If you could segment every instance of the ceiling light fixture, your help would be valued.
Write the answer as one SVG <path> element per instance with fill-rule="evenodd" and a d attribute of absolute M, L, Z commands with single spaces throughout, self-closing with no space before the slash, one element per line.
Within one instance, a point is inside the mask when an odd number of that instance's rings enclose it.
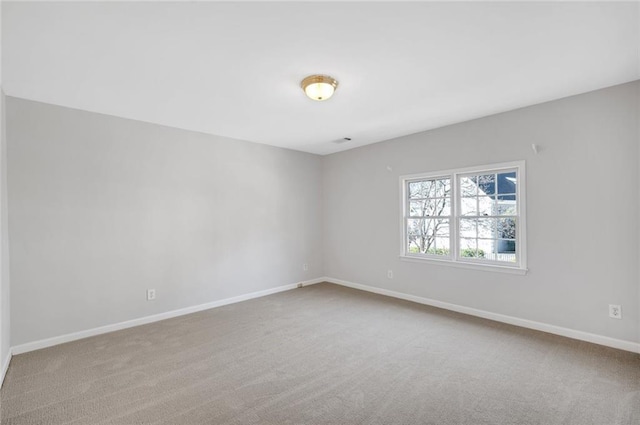
<path fill-rule="evenodd" d="M 307 96 L 312 100 L 321 101 L 329 99 L 334 93 L 338 85 L 338 81 L 329 76 L 323 75 L 312 75 L 302 79 L 301 86 Z"/>

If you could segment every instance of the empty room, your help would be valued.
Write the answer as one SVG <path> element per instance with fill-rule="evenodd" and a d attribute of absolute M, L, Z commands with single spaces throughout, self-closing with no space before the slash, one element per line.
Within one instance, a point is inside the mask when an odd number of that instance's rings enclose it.
<path fill-rule="evenodd" d="M 249 425 L 640 425 L 640 1 L 544 2 L 186 1 L 1 1 L 0 280 L 0 425 Z"/>

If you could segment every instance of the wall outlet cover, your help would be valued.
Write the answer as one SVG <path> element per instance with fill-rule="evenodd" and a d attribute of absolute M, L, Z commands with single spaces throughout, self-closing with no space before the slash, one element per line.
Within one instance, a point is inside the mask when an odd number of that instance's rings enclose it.
<path fill-rule="evenodd" d="M 155 300 L 156 296 L 156 292 L 155 289 L 148 289 L 147 292 L 147 301 L 150 301 Z"/>
<path fill-rule="evenodd" d="M 617 319 L 622 319 L 622 314 L 621 305 L 616 305 L 610 304 L 609 307 L 609 317 Z"/>

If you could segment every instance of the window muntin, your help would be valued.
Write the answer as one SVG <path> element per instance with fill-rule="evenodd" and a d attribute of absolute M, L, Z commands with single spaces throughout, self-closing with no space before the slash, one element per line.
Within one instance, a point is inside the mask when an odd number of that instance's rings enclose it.
<path fill-rule="evenodd" d="M 403 242 L 402 255 L 408 257 L 439 260 L 448 262 L 522 269 L 526 270 L 524 222 L 524 162 L 506 163 L 466 169 L 402 177 L 403 197 Z"/>

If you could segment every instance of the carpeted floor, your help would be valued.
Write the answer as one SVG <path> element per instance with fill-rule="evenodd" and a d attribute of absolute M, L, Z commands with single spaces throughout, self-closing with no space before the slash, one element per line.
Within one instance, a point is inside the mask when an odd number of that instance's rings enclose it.
<path fill-rule="evenodd" d="M 332 285 L 321 284 L 15 356 L 0 394 L 2 424 L 152 424 L 175 425 L 206 424 L 467 424 L 564 424 L 589 425 L 640 424 L 640 355 L 629 353 Z"/>

